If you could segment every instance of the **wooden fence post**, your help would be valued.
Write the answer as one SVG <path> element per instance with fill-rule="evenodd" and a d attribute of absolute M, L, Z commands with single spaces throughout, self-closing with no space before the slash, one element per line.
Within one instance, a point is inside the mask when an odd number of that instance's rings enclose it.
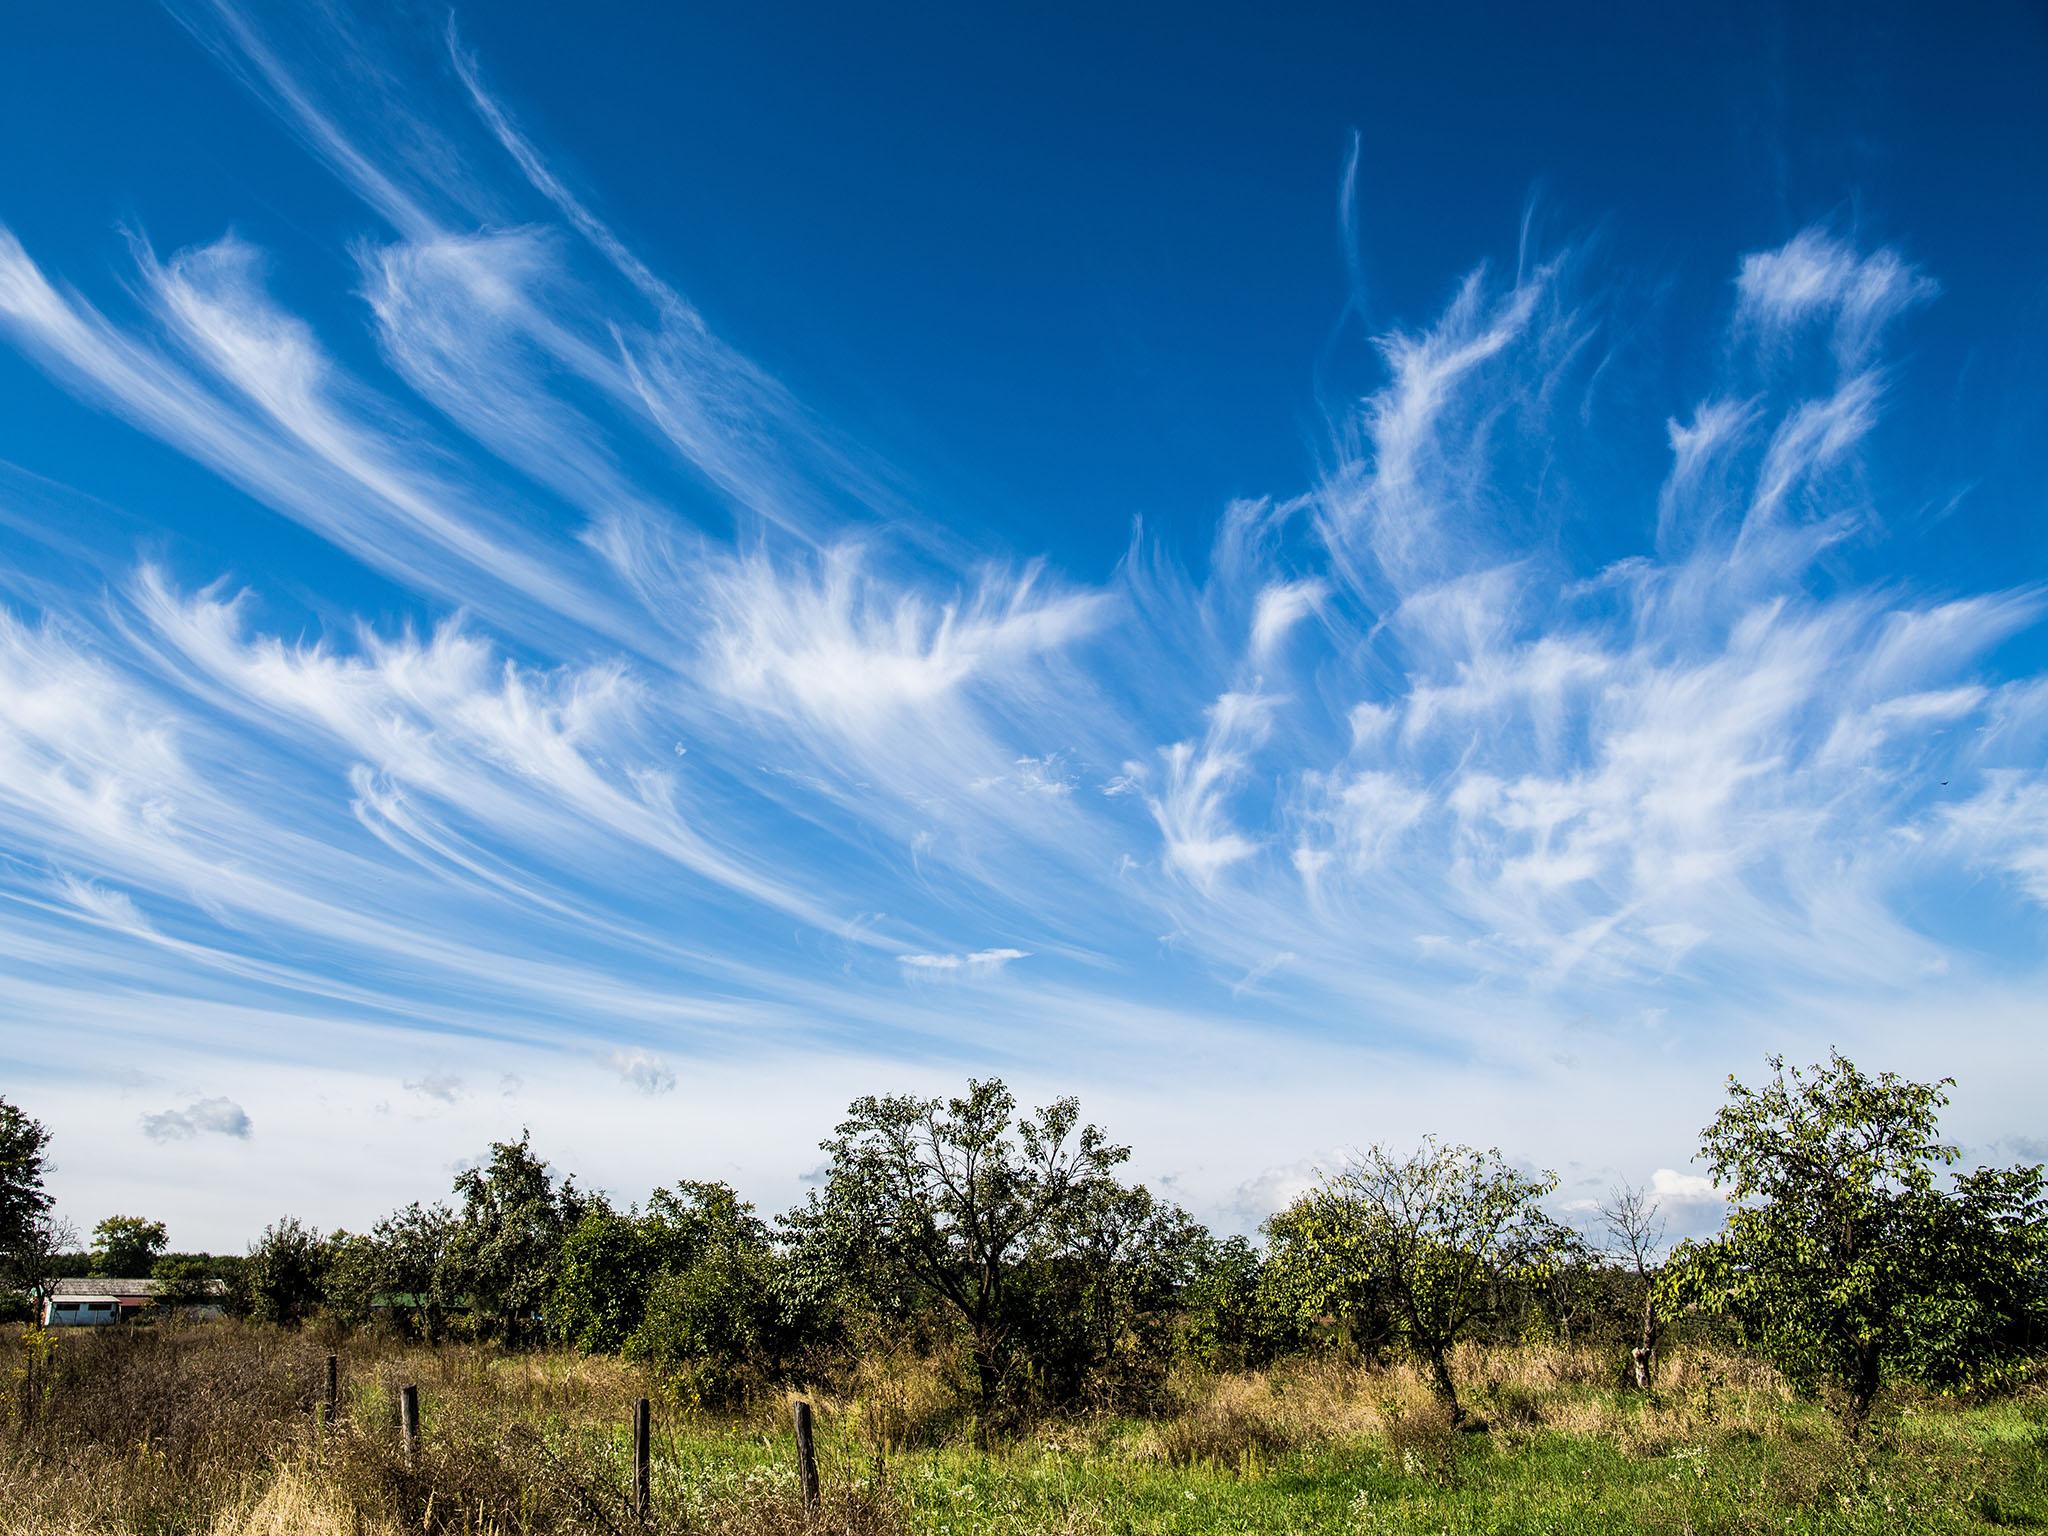
<path fill-rule="evenodd" d="M 816 1512 L 820 1504 L 820 1490 L 813 1435 L 813 1411 L 809 1400 L 797 1399 L 794 1404 L 794 1421 L 801 1482 L 805 1509 Z"/>
<path fill-rule="evenodd" d="M 408 1460 L 417 1458 L 420 1436 L 418 1387 L 414 1384 L 406 1384 L 400 1387 L 399 1401 L 400 1435 L 402 1448 Z"/>
<path fill-rule="evenodd" d="M 324 1416 L 325 1425 L 330 1428 L 336 1423 L 338 1404 L 338 1355 L 331 1352 L 326 1358 L 325 1371 Z"/>
<path fill-rule="evenodd" d="M 638 1400 L 635 1408 L 633 1426 L 633 1454 L 634 1476 L 633 1508 L 635 1515 L 644 1520 L 649 1516 L 651 1507 L 651 1472 L 650 1443 L 651 1407 L 649 1399 L 643 1397 Z"/>

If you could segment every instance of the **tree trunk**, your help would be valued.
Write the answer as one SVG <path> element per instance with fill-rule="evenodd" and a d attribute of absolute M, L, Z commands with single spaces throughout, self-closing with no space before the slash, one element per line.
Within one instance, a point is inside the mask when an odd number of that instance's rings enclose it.
<path fill-rule="evenodd" d="M 1857 1346 L 1854 1374 L 1850 1384 L 1850 1400 L 1846 1426 L 1852 1438 L 1860 1435 L 1881 1385 L 1882 1371 L 1879 1350 L 1875 1340 L 1866 1340 Z"/>
<path fill-rule="evenodd" d="M 1431 1349 L 1427 1355 L 1433 1388 L 1448 1410 L 1451 1422 L 1455 1426 L 1461 1425 L 1467 1415 L 1457 1398 L 1454 1382 L 1449 1369 L 1445 1352 L 1439 1349 Z"/>
<path fill-rule="evenodd" d="M 1655 1352 L 1659 1331 L 1654 1295 L 1646 1291 L 1644 1303 L 1641 1343 L 1631 1351 L 1635 1383 L 1639 1391 L 1647 1392 L 1651 1390 L 1654 1380 Z"/>
<path fill-rule="evenodd" d="M 1000 1344 L 991 1331 L 977 1327 L 972 1348 L 973 1362 L 977 1380 L 977 1414 L 975 1434 L 977 1447 L 985 1451 L 991 1446 L 993 1423 L 1001 1384 L 1002 1368 Z"/>

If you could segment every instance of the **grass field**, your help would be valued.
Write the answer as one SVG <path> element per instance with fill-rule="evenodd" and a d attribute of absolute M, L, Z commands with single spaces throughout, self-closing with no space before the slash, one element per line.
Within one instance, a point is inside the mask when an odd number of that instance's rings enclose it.
<path fill-rule="evenodd" d="M 378 1536 L 405 1531 L 994 1533 L 1053 1532 L 1898 1532 L 2048 1528 L 2048 1398 L 2035 1391 L 1984 1403 L 1901 1402 L 1854 1443 L 1816 1406 L 1794 1401 L 1771 1372 L 1737 1356 L 1692 1351 L 1672 1360 L 1652 1401 L 1619 1388 L 1611 1362 L 1593 1354 L 1534 1348 L 1466 1352 L 1458 1363 L 1483 1431 L 1455 1431 L 1412 1371 L 1322 1363 L 1179 1383 L 1175 1410 L 1151 1421 L 1096 1418 L 1050 1422 L 987 1454 L 970 1448 L 936 1369 L 916 1361 L 875 1368 L 842 1394 L 816 1393 L 824 1503 L 815 1517 L 801 1507 L 786 1399 L 772 1396 L 737 1416 L 693 1415 L 618 1361 L 345 1343 L 341 1423 L 323 1431 L 313 1410 L 328 1347 L 309 1337 L 212 1326 L 65 1339 L 37 1376 L 48 1388 L 23 1425 L 23 1347 L 11 1346 L 9 1424 L 0 1442 L 0 1536 L 133 1532 L 250 1536 Z M 645 1523 L 627 1513 L 630 1407 L 643 1392 L 656 1396 L 653 1515 Z M 399 1382 L 420 1385 L 424 1439 L 416 1461 L 398 1447 L 392 1403 Z"/>

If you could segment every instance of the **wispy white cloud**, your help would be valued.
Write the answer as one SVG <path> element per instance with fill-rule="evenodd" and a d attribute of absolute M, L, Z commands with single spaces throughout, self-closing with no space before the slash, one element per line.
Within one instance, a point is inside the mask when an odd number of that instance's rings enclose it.
<path fill-rule="evenodd" d="M 898 957 L 900 963 L 913 973 L 962 974 L 975 977 L 988 977 L 1016 960 L 1027 958 L 1027 951 L 1006 947 L 996 947 L 965 953 L 908 953 Z"/>
<path fill-rule="evenodd" d="M 1335 1047 L 1367 1050 L 1380 1112 L 1400 1114 L 1403 1088 L 1481 1070 L 1543 1078 L 1566 1055 L 1659 1072 L 1758 1044 L 1768 1022 L 1900 1009 L 1940 985 L 1997 1006 L 2040 965 L 2016 934 L 2048 898 L 2048 688 L 2016 644 L 2042 621 L 2042 587 L 1937 592 L 1884 564 L 1891 487 L 1873 450 L 1900 408 L 1892 334 L 1938 290 L 1904 255 L 1820 228 L 1738 256 L 1727 311 L 1685 342 L 1710 361 L 1696 400 L 1590 398 L 1587 342 L 1632 289 L 1577 252 L 1466 275 L 1441 311 L 1382 333 L 1377 385 L 1325 406 L 1334 431 L 1306 482 L 1221 508 L 1204 566 L 1141 531 L 1113 567 L 1071 572 L 892 491 L 767 373 L 712 333 L 696 306 L 567 183 L 452 32 L 434 31 L 416 81 L 345 15 L 246 14 L 223 2 L 188 7 L 188 22 L 383 221 L 317 323 L 290 304 L 323 269 L 284 269 L 240 234 L 164 255 L 135 242 L 131 308 L 100 309 L 0 230 L 0 329 L 58 380 L 331 544 L 337 580 L 314 600 L 294 573 L 242 572 L 243 592 L 172 539 L 55 582 L 0 571 L 0 1022 L 59 1016 L 100 1038 L 354 1055 L 368 1038 L 447 1126 L 496 1135 L 498 1057 L 517 1047 L 529 1098 L 556 1090 L 547 1050 L 572 1053 L 592 1103 L 695 1093 L 710 1061 L 766 1059 L 790 1037 L 847 1042 L 906 1071 L 953 1072 L 1002 1040 L 1004 1070 L 1118 1074 L 1166 1041 L 1191 1064 Z M 1289 1147 L 1246 1155 L 1272 1176 L 1208 1175 L 1214 1201 L 1275 1205 L 1303 1174 Z M 159 1140 L 247 1135 L 249 1117 L 224 1099 L 150 1113 Z M 1669 444 L 1662 476 L 1625 473 L 1574 434 Z M 1942 894 L 1967 890 L 2006 925 L 2000 944 L 1949 932 Z M 1629 1150 L 1674 1202 L 1698 1195 L 1663 1146 Z M 977 1033 L 964 1037 L 952 981 L 976 987 Z M 384 577 L 356 618 L 357 561 Z M 459 98 L 427 88 L 452 58 Z"/>

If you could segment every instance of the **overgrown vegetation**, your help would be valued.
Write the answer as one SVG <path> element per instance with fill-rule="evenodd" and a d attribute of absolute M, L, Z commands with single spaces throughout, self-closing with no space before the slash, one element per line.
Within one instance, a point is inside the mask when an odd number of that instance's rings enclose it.
<path fill-rule="evenodd" d="M 815 1517 L 802 1509 L 784 1397 L 774 1391 L 715 1414 L 662 1395 L 661 1378 L 611 1356 L 473 1344 L 412 1345 L 372 1335 L 345 1339 L 340 1421 L 324 1429 L 317 1408 L 329 1339 L 234 1321 L 63 1335 L 32 1422 L 0 1433 L 0 1536 L 393 1536 L 408 1533 L 920 1533 L 1618 1531 L 1673 1533 L 1992 1531 L 2048 1522 L 2048 1400 L 2025 1387 L 1992 1400 L 1904 1392 L 1886 1423 L 1856 1439 L 1752 1356 L 1684 1343 L 1669 1349 L 1657 1394 L 1637 1394 L 1603 1351 L 1547 1345 L 1459 1346 L 1452 1363 L 1482 1435 L 1457 1429 L 1423 1367 L 1306 1355 L 1249 1373 L 1181 1370 L 1151 1415 L 1089 1414 L 1048 1419 L 984 1452 L 975 1446 L 946 1362 L 905 1357 L 816 1393 L 824 1502 Z M 652 1517 L 628 1513 L 630 1404 L 656 1393 Z M 409 1459 L 396 1438 L 392 1398 L 398 1383 L 418 1383 L 424 1410 L 420 1453 Z M 0 1370 L 17 1379 L 25 1342 L 0 1347 Z"/>
<path fill-rule="evenodd" d="M 522 1135 L 459 1176 L 450 1205 L 412 1205 L 360 1233 L 326 1233 L 284 1216 L 241 1257 L 166 1254 L 162 1226 L 138 1216 L 100 1222 L 88 1266 L 154 1262 L 156 1322 L 99 1331 L 20 1328 L 7 1347 L 0 1536 L 18 1531 L 637 1530 L 622 1493 L 625 1414 L 642 1393 L 663 1404 L 658 1530 L 1427 1529 L 1976 1529 L 2048 1518 L 2048 1419 L 2032 1370 L 2048 1336 L 2048 1215 L 2040 1168 L 1980 1169 L 1938 1182 L 1957 1154 L 1936 1135 L 1945 1086 L 1866 1076 L 1840 1056 L 1751 1090 L 1736 1082 L 1701 1151 L 1734 1202 L 1721 1234 L 1665 1255 L 1655 1202 L 1624 1188 L 1598 1214 L 1604 1246 L 1544 1209 L 1556 1179 L 1467 1146 L 1368 1150 L 1266 1223 L 1263 1244 L 1215 1237 L 1174 1204 L 1118 1177 L 1128 1155 L 1066 1100 L 1026 1113 L 1000 1082 L 974 1083 L 958 1098 L 862 1097 L 835 1132 L 819 1190 L 772 1223 L 720 1183 L 681 1182 L 624 1208 L 551 1171 Z M 43 1128 L 0 1102 L 0 1203 L 11 1286 L 43 1288 L 65 1262 L 43 1180 Z M 822 1515 L 803 1513 L 780 1438 L 791 1391 L 813 1395 L 839 1465 Z M 425 1444 L 409 1457 L 392 1434 L 390 1392 L 410 1378 L 429 1401 Z M 347 1360 L 343 1413 L 324 1429 L 313 1411 L 328 1349 Z M 181 1322 L 201 1299 L 237 1317 Z"/>

